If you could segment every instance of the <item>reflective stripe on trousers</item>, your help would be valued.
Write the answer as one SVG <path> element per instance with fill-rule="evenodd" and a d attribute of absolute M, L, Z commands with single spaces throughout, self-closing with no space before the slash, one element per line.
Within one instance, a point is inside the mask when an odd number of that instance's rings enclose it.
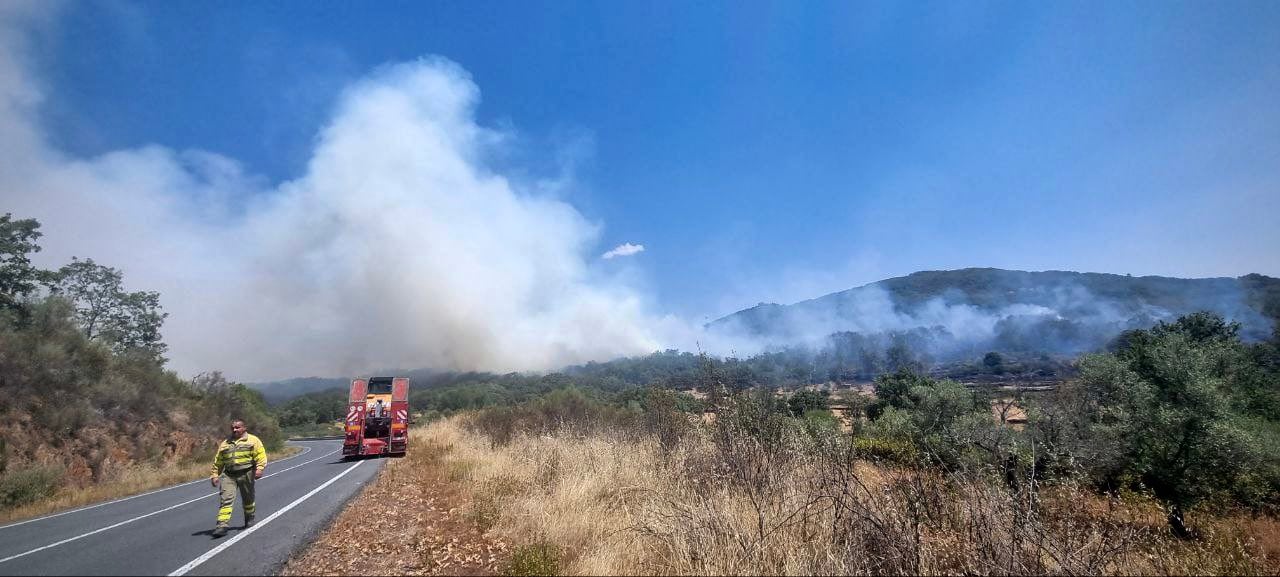
<path fill-rule="evenodd" d="M 254 490 L 254 467 L 241 472 L 230 472 L 224 471 L 219 481 L 220 489 L 220 505 L 217 517 L 217 526 L 224 526 L 228 525 L 232 512 L 237 490 L 240 492 L 243 509 L 246 516 L 254 513 L 256 508 Z"/>

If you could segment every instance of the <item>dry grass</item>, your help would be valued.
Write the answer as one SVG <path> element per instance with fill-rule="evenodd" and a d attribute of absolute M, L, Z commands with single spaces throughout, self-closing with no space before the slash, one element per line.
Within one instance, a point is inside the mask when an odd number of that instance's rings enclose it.
<path fill-rule="evenodd" d="M 560 570 L 580 574 L 638 574 L 653 554 L 630 528 L 638 512 L 631 508 L 645 501 L 637 496 L 652 493 L 663 485 L 661 463 L 655 456 L 660 453 L 656 442 L 637 445 L 600 437 L 571 440 L 547 437 L 521 437 L 505 448 L 493 450 L 485 439 L 465 431 L 454 420 L 435 423 L 419 434 L 425 439 L 454 447 L 443 461 L 454 480 L 472 492 L 470 516 L 498 540 L 520 545 L 555 544 L 564 554 Z"/>
<path fill-rule="evenodd" d="M 519 436 L 503 447 L 463 427 L 456 417 L 414 432 L 415 443 L 449 448 L 431 465 L 465 497 L 467 518 L 489 538 L 509 544 L 513 550 L 554 551 L 554 571 L 563 574 L 1161 574 L 1274 574 L 1280 571 L 1280 524 L 1269 518 L 1199 516 L 1200 539 L 1182 542 L 1169 536 L 1158 504 L 1138 498 L 1106 499 L 1072 485 L 1010 487 L 976 473 L 947 475 L 875 465 L 835 452 L 785 450 L 772 452 L 741 439 L 725 441 L 705 428 L 687 437 L 674 450 L 664 451 L 652 438 L 565 435 Z"/>
<path fill-rule="evenodd" d="M 0 512 L 0 523 L 14 522 L 97 503 L 122 498 L 173 485 L 192 481 L 207 477 L 209 473 L 210 460 L 203 460 L 162 467 L 150 466 L 137 466 L 124 468 L 109 481 L 83 488 L 64 487 L 48 498 Z M 299 453 L 302 449 L 296 446 L 287 446 L 271 457 L 274 462 Z"/>

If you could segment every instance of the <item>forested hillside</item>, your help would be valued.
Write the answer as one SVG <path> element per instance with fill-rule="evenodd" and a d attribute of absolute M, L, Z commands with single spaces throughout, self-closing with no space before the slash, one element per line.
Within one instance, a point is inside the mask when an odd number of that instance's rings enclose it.
<path fill-rule="evenodd" d="M 816 349 L 848 347 L 853 340 L 853 355 L 862 349 L 884 357 L 890 346 L 901 342 L 937 361 L 957 360 L 985 351 L 1018 354 L 1074 355 L 1101 349 L 1123 331 L 1150 327 L 1198 311 L 1212 312 L 1241 325 L 1240 335 L 1247 343 L 1263 340 L 1271 335 L 1273 320 L 1280 315 L 1280 279 L 1253 274 L 1237 278 L 1187 279 L 1057 271 L 1031 272 L 975 268 L 949 271 L 923 271 L 789 305 L 763 303 L 712 322 L 707 327 L 714 332 L 750 342 L 762 350 L 801 345 Z"/>
<path fill-rule="evenodd" d="M 159 333 L 165 316 L 157 292 L 126 292 L 120 271 L 88 259 L 76 260 L 56 270 L 41 270 L 31 263 L 30 256 L 39 250 L 39 223 L 31 219 L 17 220 L 7 213 L 0 220 L 0 511 L 47 497 L 60 490 L 78 488 L 111 481 L 142 465 L 159 468 L 208 459 L 232 415 L 240 417 L 274 450 L 283 438 L 261 395 L 212 371 L 187 382 L 164 368 L 166 347 Z"/>
<path fill-rule="evenodd" d="M 1275 315 L 1280 314 L 1280 280 L 1254 274 L 1236 279 L 1176 279 L 1062 272 L 1036 273 L 971 268 L 961 271 L 924 272 L 790 306 L 766 305 L 740 313 L 762 332 L 785 325 L 796 311 L 860 311 L 868 315 L 896 314 L 896 329 L 861 332 L 845 330 L 828 334 L 816 342 L 775 345 L 743 358 L 719 358 L 672 350 L 569 367 L 550 374 L 497 374 L 481 372 L 391 371 L 411 378 L 413 411 L 431 418 L 477 408 L 517 405 L 555 390 L 572 389 L 592 400 L 624 403 L 636 399 L 642 386 L 682 390 L 697 388 L 701 362 L 721 373 L 733 391 L 757 387 L 790 389 L 829 382 L 869 382 L 882 375 L 908 371 L 967 382 L 1062 382 L 1078 376 L 1078 353 L 1118 349 L 1127 331 L 1148 329 L 1162 322 L 1173 322 L 1166 312 L 1204 305 L 1203 311 L 1231 311 L 1251 320 L 1252 328 L 1237 319 L 1236 337 L 1249 344 L 1270 337 Z M 326 378 L 309 377 L 253 385 L 271 401 L 282 425 L 295 430 L 332 422 L 342 415 L 350 376 Z M 964 326 L 949 329 L 942 325 L 907 327 L 907 323 L 924 317 L 905 314 L 908 310 L 931 311 L 935 318 L 969 322 L 992 329 L 990 338 L 959 342 Z M 1106 331 L 1087 331 L 1089 318 L 1121 318 L 1120 310 L 1134 313 L 1124 322 L 1104 323 Z M 1012 310 L 1013 302 L 1030 313 L 997 318 L 981 311 Z M 1051 304 L 1078 320 L 1041 315 Z M 712 325 L 742 321 L 733 315 Z M 1060 351 L 1048 344 L 1076 343 Z M 892 296 L 890 301 L 872 299 L 867 295 Z"/>

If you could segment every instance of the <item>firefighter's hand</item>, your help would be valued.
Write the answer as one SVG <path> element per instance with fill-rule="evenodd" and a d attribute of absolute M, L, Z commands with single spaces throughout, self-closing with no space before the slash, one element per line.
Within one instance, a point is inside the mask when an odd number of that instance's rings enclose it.
<path fill-rule="evenodd" d="M 258 479 L 262 478 L 264 471 L 263 469 L 257 469 L 255 470 L 254 479 Z"/>
<path fill-rule="evenodd" d="M 215 487 L 219 485 L 219 478 L 216 476 L 211 476 L 210 479 L 211 485 Z"/>

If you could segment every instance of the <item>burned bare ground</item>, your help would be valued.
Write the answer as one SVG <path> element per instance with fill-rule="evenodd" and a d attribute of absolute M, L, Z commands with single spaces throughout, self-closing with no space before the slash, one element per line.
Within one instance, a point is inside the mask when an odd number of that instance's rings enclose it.
<path fill-rule="evenodd" d="M 281 575 L 496 575 L 507 556 L 507 544 L 488 537 L 464 514 L 469 505 L 467 496 L 451 483 L 442 459 L 449 447 L 428 443 L 420 443 L 411 448 L 406 458 L 391 460 L 371 484 L 336 517 L 330 528 L 307 548 L 290 559 L 281 571 Z"/>

